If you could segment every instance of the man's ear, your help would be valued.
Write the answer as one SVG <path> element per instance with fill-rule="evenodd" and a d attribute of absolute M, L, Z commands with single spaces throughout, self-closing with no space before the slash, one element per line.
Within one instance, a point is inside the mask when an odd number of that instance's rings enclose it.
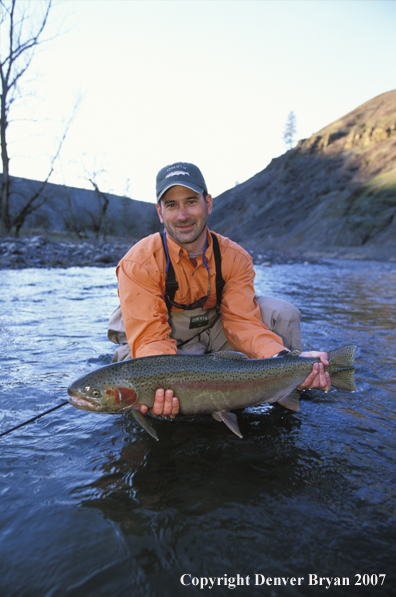
<path fill-rule="evenodd" d="M 207 212 L 209 216 L 212 210 L 213 204 L 213 199 L 211 195 L 209 193 L 206 197 L 207 211 Z"/>
<path fill-rule="evenodd" d="M 160 202 L 159 201 L 156 205 L 158 215 L 161 223 L 163 224 L 164 222 L 162 217 L 161 210 Z"/>

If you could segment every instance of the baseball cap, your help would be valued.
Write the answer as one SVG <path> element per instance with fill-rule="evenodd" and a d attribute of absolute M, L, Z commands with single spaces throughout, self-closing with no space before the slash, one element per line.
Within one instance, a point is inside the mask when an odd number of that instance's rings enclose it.
<path fill-rule="evenodd" d="M 156 187 L 157 203 L 167 190 L 173 186 L 180 185 L 191 189 L 196 192 L 201 194 L 207 191 L 206 183 L 202 174 L 198 167 L 193 164 L 184 162 L 178 162 L 160 169 L 156 179 Z"/>

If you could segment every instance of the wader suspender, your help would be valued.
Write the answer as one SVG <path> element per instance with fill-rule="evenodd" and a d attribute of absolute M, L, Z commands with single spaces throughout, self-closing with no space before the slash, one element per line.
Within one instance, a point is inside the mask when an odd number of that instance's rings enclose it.
<path fill-rule="evenodd" d="M 175 294 L 179 287 L 178 283 L 176 280 L 174 268 L 168 252 L 166 240 L 166 234 L 165 230 L 161 236 L 167 260 L 166 267 L 165 301 L 169 312 L 171 311 L 172 306 L 170 301 L 174 301 Z M 221 303 L 222 294 L 225 283 L 222 276 L 221 269 L 221 256 L 219 242 L 217 237 L 214 233 L 210 232 L 212 238 L 216 273 L 216 286 L 217 306 Z"/>

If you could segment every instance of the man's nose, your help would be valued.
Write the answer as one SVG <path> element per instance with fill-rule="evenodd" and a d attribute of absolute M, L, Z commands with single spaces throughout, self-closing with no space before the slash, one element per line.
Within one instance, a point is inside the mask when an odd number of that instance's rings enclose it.
<path fill-rule="evenodd" d="M 179 209 L 178 214 L 178 219 L 182 220 L 187 219 L 188 219 L 189 215 L 188 210 L 183 206 L 182 205 Z"/>

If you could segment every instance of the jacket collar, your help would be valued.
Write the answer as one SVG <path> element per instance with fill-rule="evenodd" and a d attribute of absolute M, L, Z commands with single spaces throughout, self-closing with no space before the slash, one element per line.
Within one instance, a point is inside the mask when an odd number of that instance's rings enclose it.
<path fill-rule="evenodd" d="M 178 244 L 166 233 L 166 238 L 169 255 L 173 263 L 179 263 L 182 257 L 188 258 L 188 252 Z M 207 239 L 208 243 L 205 255 L 206 255 L 206 260 L 208 264 L 212 256 L 213 250 L 213 242 L 208 227 L 206 227 Z"/>

